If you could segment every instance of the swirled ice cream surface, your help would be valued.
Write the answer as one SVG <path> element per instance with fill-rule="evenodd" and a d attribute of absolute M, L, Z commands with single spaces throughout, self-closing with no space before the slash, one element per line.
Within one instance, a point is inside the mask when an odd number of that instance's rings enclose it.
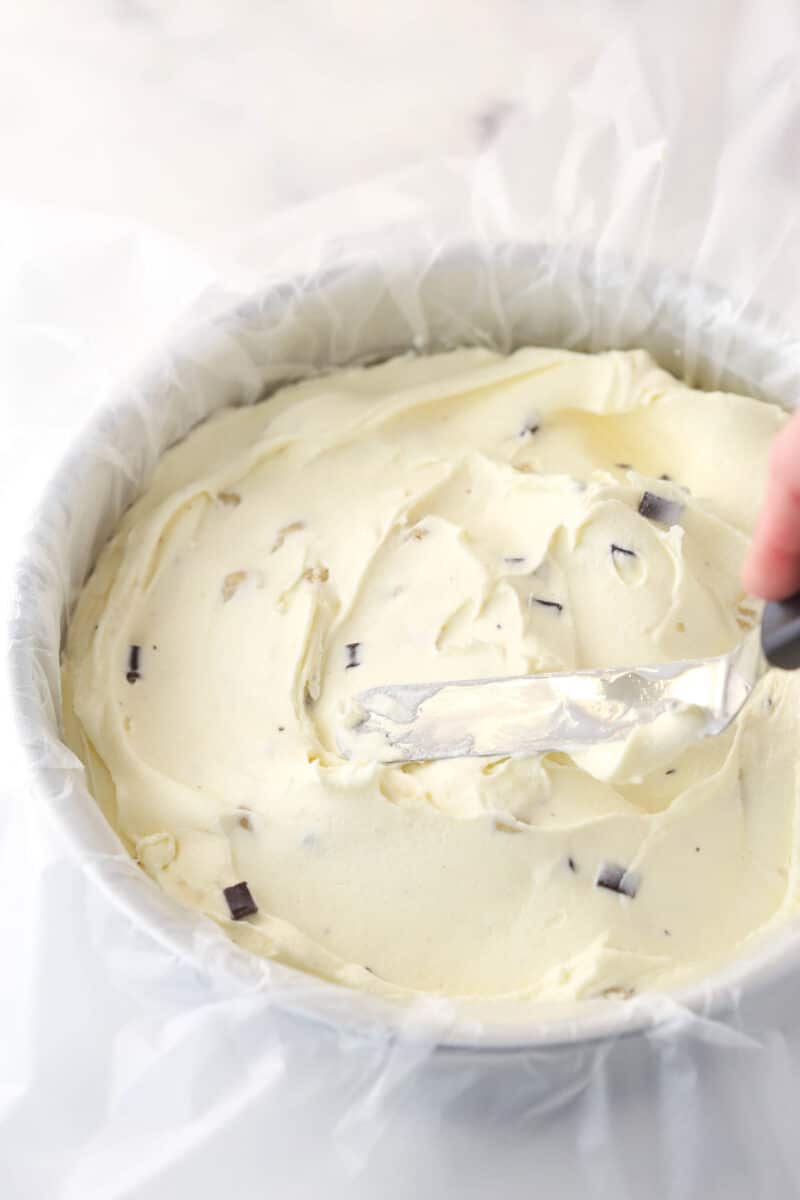
<path fill-rule="evenodd" d="M 725 653 L 757 622 L 758 608 L 740 589 L 739 568 L 761 496 L 769 444 L 786 417 L 775 407 L 737 395 L 693 392 L 639 351 L 589 355 L 536 348 L 501 356 L 480 348 L 396 360 L 295 383 L 254 407 L 225 410 L 165 453 L 146 491 L 125 515 L 82 592 L 69 632 L 63 667 L 66 739 L 85 762 L 91 790 L 134 856 L 168 894 L 215 919 L 246 948 L 337 982 L 397 996 L 510 997 L 559 1003 L 673 987 L 731 959 L 798 908 L 798 682 L 769 671 L 735 724 L 715 739 L 678 739 L 652 756 L 638 743 L 634 776 L 600 756 L 558 753 L 384 765 L 346 761 L 337 750 L 336 729 L 356 693 L 379 684 L 465 679 L 670 661 Z M 247 904 L 237 909 L 225 891 L 246 882 Z"/>

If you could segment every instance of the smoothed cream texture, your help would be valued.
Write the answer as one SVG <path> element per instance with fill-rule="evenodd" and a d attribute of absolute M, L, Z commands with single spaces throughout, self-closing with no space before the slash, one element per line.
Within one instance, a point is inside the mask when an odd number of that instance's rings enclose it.
<path fill-rule="evenodd" d="M 798 910 L 798 680 L 770 671 L 733 727 L 721 735 L 655 757 L 644 776 L 579 764 L 564 753 L 395 765 L 344 761 L 335 748 L 343 713 L 356 693 L 378 684 L 519 675 L 539 671 L 655 663 L 727 652 L 758 621 L 758 607 L 741 592 L 739 569 L 761 495 L 770 441 L 786 418 L 777 408 L 741 396 L 690 391 L 640 351 L 591 355 L 527 348 L 506 358 L 479 348 L 403 359 L 292 384 L 257 406 L 217 414 L 164 455 L 147 490 L 126 514 L 79 598 L 63 663 L 66 738 L 85 763 L 94 795 L 144 869 L 172 896 L 214 918 L 247 948 L 344 984 L 399 996 L 421 993 L 560 1002 L 676 986 L 738 955 L 752 937 Z M 259 911 L 234 922 L 222 889 L 245 880 Z M 673 502 L 671 524 L 638 511 L 645 492 Z"/>

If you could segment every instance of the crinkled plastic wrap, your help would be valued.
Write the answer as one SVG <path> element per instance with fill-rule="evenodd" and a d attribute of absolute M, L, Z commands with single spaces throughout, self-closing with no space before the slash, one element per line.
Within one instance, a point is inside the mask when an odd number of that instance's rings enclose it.
<path fill-rule="evenodd" d="M 37 1155 L 42 1197 L 261 1195 L 642 1197 L 788 1197 L 797 1195 L 800 1155 L 794 1117 L 800 1061 L 800 927 L 788 928 L 744 961 L 679 996 L 596 1002 L 567 1021 L 534 1024 L 522 1008 L 491 1024 L 438 998 L 398 1008 L 246 954 L 208 920 L 174 905 L 130 859 L 86 790 L 82 766 L 60 742 L 59 652 L 68 614 L 96 555 L 166 447 L 224 405 L 253 403 L 287 380 L 354 362 L 475 344 L 507 351 L 527 343 L 585 349 L 645 347 L 668 369 L 703 387 L 732 388 L 789 406 L 800 396 L 800 212 L 797 200 L 798 93 L 789 58 L 760 59 L 748 50 L 765 10 L 741 6 L 723 77 L 692 83 L 708 28 L 657 29 L 667 10 L 618 21 L 604 51 L 535 64 L 524 104 L 510 113 L 492 150 L 476 162 L 411 174 L 377 192 L 390 219 L 323 239 L 308 216 L 293 214 L 252 236 L 241 257 L 270 265 L 258 290 L 244 299 L 205 298 L 206 314 L 172 335 L 161 354 L 99 410 L 50 483 L 31 530 L 18 575 L 11 653 L 12 685 L 29 775 L 27 801 L 55 819 L 66 850 L 27 865 L 44 897 L 19 986 L 19 1003 L 0 1083 L 0 1179 L 13 1197 L 17 1156 Z M 69 1003 L 98 1029 L 97 1053 L 71 1057 L 69 1046 L 52 1040 L 53 1010 Z M 94 980 L 103 977 L 119 997 L 113 1025 L 93 1004 Z M 63 961 L 58 932 L 78 922 L 84 959 Z M 284 269 L 279 251 L 288 234 L 304 247 L 300 267 Z M 697 109 L 705 105 L 703 137 L 696 130 Z M 23 873 L 9 852 L 7 876 Z M 24 819 L 12 833 L 24 845 Z"/>

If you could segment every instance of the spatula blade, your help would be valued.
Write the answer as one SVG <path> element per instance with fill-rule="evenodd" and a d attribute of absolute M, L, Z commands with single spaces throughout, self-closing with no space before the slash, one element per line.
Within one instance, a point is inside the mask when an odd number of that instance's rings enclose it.
<path fill-rule="evenodd" d="M 463 757 L 490 757 L 572 749 L 626 738 L 636 727 L 648 724 L 667 713 L 696 709 L 698 737 L 718 733 L 728 724 L 750 693 L 758 672 L 759 650 L 752 638 L 725 656 L 653 666 L 584 671 L 492 679 L 389 685 L 370 689 L 356 696 L 337 735 L 338 748 L 346 758 L 387 763 Z"/>

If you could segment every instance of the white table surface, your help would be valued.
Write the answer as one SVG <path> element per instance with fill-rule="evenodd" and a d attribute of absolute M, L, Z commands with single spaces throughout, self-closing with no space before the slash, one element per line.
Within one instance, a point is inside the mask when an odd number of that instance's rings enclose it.
<path fill-rule="evenodd" d="M 569 87 L 575 65 L 606 50 L 639 4 L 487 0 L 337 0 L 78 0 L 68 5 L 49 0 L 0 4 L 0 346 L 2 581 L 6 589 L 25 514 L 66 441 L 111 384 L 206 287 L 251 287 L 280 244 L 311 228 L 368 227 L 392 213 L 397 192 L 371 179 L 422 164 L 478 154 L 522 118 L 532 155 L 542 96 Z M 405 1108 L 390 1128 L 354 1126 L 329 1137 L 336 1099 L 321 1083 L 317 1105 L 291 1085 L 272 1087 L 241 1119 L 212 1122 L 189 1155 L 171 1135 L 171 1119 L 201 1082 L 177 1045 L 156 1063 L 159 1012 L 170 1009 L 162 979 L 124 990 L 99 948 L 113 943 L 120 916 L 93 904 L 86 881 L 28 801 L 4 695 L 2 741 L 11 782 L 0 822 L 0 935 L 11 950 L 0 981 L 0 1195 L 11 1200 L 143 1200 L 329 1196 L 587 1196 L 586 1169 L 594 1164 L 597 1196 L 697 1197 L 709 1175 L 728 1200 L 782 1200 L 797 1195 L 800 1159 L 787 1115 L 774 1102 L 774 1074 L 742 1049 L 715 1059 L 713 1041 L 697 1055 L 664 1047 L 658 1067 L 636 1067 L 647 1102 L 630 1102 L 626 1145 L 593 1145 L 589 1108 L 616 1100 L 591 1089 L 567 1113 L 515 1126 L 489 1146 L 471 1124 L 438 1120 L 435 1108 Z M 777 0 L 770 12 L 733 1 L 707 4 L 692 121 L 678 125 L 680 146 L 690 147 L 701 124 L 737 107 L 719 86 L 720 63 L 746 81 L 753 60 L 786 103 L 768 132 L 786 144 L 768 183 L 777 214 L 798 208 L 796 71 L 796 6 Z M 705 246 L 712 273 L 751 270 L 754 254 L 763 261 L 760 283 L 777 307 L 796 289 L 796 227 L 773 222 L 769 251 L 739 252 L 758 216 L 759 197 L 740 196 L 743 240 Z M 673 1079 L 711 1113 L 701 1146 L 660 1092 L 671 1053 Z M 107 1096 L 108 1063 L 134 1046 L 148 1066 L 128 1096 Z M 698 215 L 686 212 L 667 229 L 666 252 L 681 258 Z M 693 15 L 695 5 L 648 5 L 658 32 Z M 573 94 L 577 108 L 618 85 L 614 69 Z M 782 1010 L 773 1022 L 792 1064 L 791 1021 Z M 624 1049 L 607 1083 L 627 1088 Z M 572 208 L 591 222 L 592 194 Z M 685 170 L 687 196 L 703 170 Z M 186 1035 L 195 1053 L 204 1028 Z"/>

